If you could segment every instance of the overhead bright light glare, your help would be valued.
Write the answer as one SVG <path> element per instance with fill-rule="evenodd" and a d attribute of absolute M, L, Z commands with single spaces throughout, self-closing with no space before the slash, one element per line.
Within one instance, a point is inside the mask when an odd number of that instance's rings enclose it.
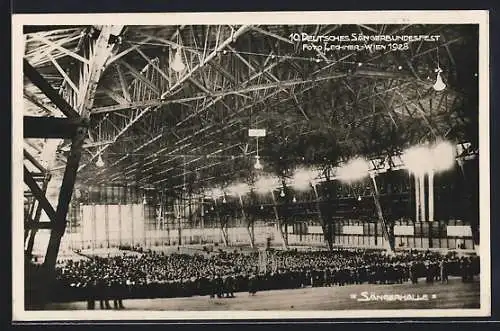
<path fill-rule="evenodd" d="M 255 188 L 256 192 L 260 194 L 264 194 L 268 193 L 273 189 L 279 186 L 279 182 L 278 178 L 267 176 L 261 176 L 255 183 Z"/>
<path fill-rule="evenodd" d="M 225 195 L 221 188 L 212 188 L 209 192 L 208 194 L 213 198 L 215 199 Z"/>
<path fill-rule="evenodd" d="M 448 170 L 453 167 L 455 161 L 456 151 L 455 146 L 448 142 L 443 141 L 438 143 L 431 149 L 433 169 L 438 172 Z"/>
<path fill-rule="evenodd" d="M 418 175 L 423 174 L 432 168 L 432 160 L 433 156 L 429 149 L 425 146 L 416 146 L 408 149 L 404 152 L 402 156 L 402 160 L 409 172 L 413 173 Z"/>
<path fill-rule="evenodd" d="M 295 189 L 300 190 L 306 190 L 310 189 L 310 185 L 315 181 L 318 176 L 318 173 L 311 169 L 301 168 L 300 168 L 296 170 L 292 179 L 292 183 L 291 184 Z"/>
<path fill-rule="evenodd" d="M 250 192 L 250 188 L 248 184 L 244 183 L 238 183 L 230 186 L 227 190 L 230 195 L 235 196 L 242 196 Z"/>
<path fill-rule="evenodd" d="M 351 160 L 344 165 L 337 169 L 337 175 L 338 179 L 342 181 L 351 182 L 359 180 L 367 176 L 369 172 L 369 164 L 365 159 L 361 158 L 358 158 Z"/>

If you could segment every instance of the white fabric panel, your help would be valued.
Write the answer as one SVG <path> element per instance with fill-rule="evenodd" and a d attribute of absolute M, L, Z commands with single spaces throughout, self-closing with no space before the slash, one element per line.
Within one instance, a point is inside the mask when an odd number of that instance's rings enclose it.
<path fill-rule="evenodd" d="M 398 236 L 413 236 L 414 234 L 414 227 L 412 226 L 394 225 L 394 235 Z"/>
<path fill-rule="evenodd" d="M 363 228 L 363 226 L 358 226 L 346 225 L 342 227 L 342 233 L 344 234 L 348 234 L 361 235 L 364 233 Z"/>
<path fill-rule="evenodd" d="M 108 205 L 108 222 L 109 238 L 110 242 L 119 242 L 120 232 L 119 205 Z"/>
<path fill-rule="evenodd" d="M 127 244 L 132 244 L 133 239 L 132 216 L 133 205 L 128 204 L 126 205 L 121 205 L 121 222 L 122 220 L 121 229 L 121 233 L 122 243 Z"/>
<path fill-rule="evenodd" d="M 447 236 L 450 237 L 472 237 L 472 231 L 470 226 L 447 226 Z"/>
<path fill-rule="evenodd" d="M 132 215 L 132 222 L 134 238 L 134 244 L 138 244 L 137 243 L 141 244 L 143 243 L 145 238 L 145 234 L 144 223 L 145 223 L 144 216 L 144 205 L 140 204 L 134 204 L 132 210 L 133 210 Z"/>
<path fill-rule="evenodd" d="M 84 243 L 84 246 L 88 245 L 93 239 L 93 234 L 94 230 L 93 227 L 93 206 L 91 205 L 83 205 L 85 206 L 81 206 L 82 212 L 82 235 Z"/>
<path fill-rule="evenodd" d="M 106 226 L 105 215 L 105 206 L 103 205 L 95 205 L 95 215 L 94 213 L 95 219 L 95 239 L 98 246 L 104 242 L 106 241 L 107 230 Z"/>
<path fill-rule="evenodd" d="M 310 234 L 323 234 L 323 230 L 321 226 L 308 226 L 307 228 L 307 232 Z"/>

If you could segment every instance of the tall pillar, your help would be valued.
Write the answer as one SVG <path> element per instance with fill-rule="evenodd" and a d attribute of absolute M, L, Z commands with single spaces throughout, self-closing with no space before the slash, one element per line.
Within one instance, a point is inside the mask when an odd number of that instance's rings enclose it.
<path fill-rule="evenodd" d="M 110 205 L 106 204 L 104 206 L 105 229 L 106 241 L 107 248 L 110 248 L 110 242 L 109 225 L 109 212 L 108 208 L 109 206 Z"/>
<path fill-rule="evenodd" d="M 130 213 L 131 225 L 131 233 L 130 231 L 131 237 L 131 246 L 134 246 L 134 225 L 133 208 L 133 204 L 132 200 L 129 204 Z"/>
<path fill-rule="evenodd" d="M 419 181 L 420 183 L 419 188 L 420 198 L 419 196 L 420 204 L 420 216 L 421 222 L 425 222 L 426 216 L 426 212 L 425 193 L 425 175 L 420 173 L 419 177 Z"/>
<path fill-rule="evenodd" d="M 415 222 L 419 222 L 420 220 L 420 178 L 419 176 L 415 174 L 414 176 L 415 180 Z"/>
<path fill-rule="evenodd" d="M 434 219 L 434 172 L 430 170 L 428 177 L 429 184 L 428 185 L 429 194 L 428 197 L 428 204 L 429 214 L 428 221 L 433 223 Z"/>
<path fill-rule="evenodd" d="M 120 247 L 122 244 L 122 205 L 120 202 L 118 205 L 118 240 Z"/>
<path fill-rule="evenodd" d="M 92 224 L 92 249 L 95 249 L 96 247 L 96 237 L 97 239 L 96 232 L 97 232 L 96 225 L 96 207 L 95 203 L 93 203 L 91 208 L 92 212 L 92 216 L 91 220 Z"/>

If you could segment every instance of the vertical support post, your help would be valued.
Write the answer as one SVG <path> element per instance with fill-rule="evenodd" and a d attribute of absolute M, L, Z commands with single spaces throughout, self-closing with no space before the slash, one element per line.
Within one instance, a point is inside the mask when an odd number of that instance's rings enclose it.
<path fill-rule="evenodd" d="M 123 206 L 120 202 L 118 205 L 118 240 L 120 247 L 122 244 L 122 206 Z"/>
<path fill-rule="evenodd" d="M 433 231 L 434 207 L 434 187 L 433 183 L 434 179 L 434 174 L 433 170 L 430 170 L 428 174 L 428 208 L 429 240 L 429 248 L 433 248 Z"/>
<path fill-rule="evenodd" d="M 239 198 L 240 206 L 241 206 L 242 216 L 245 222 L 247 231 L 248 233 L 250 245 L 252 249 L 255 247 L 254 235 L 252 230 L 253 228 L 253 219 L 251 219 L 247 218 L 244 208 L 243 202 L 242 198 L 240 194 L 238 194 Z"/>
<path fill-rule="evenodd" d="M 370 174 L 370 177 L 372 180 L 373 189 L 372 194 L 377 212 L 379 220 L 379 221 L 383 227 L 383 232 L 387 241 L 388 241 L 388 250 L 391 252 L 395 251 L 394 250 L 394 240 L 390 233 L 386 222 L 384 218 L 382 209 L 380 203 L 379 198 L 379 194 L 376 180 L 374 174 Z"/>
<path fill-rule="evenodd" d="M 329 226 L 329 221 L 325 221 L 324 217 L 323 219 L 323 214 L 321 210 L 320 199 L 319 194 L 317 190 L 317 188 L 315 184 L 311 184 L 312 187 L 315 195 L 316 204 L 317 210 L 319 214 L 319 218 L 323 230 L 323 234 L 328 246 L 329 250 L 333 250 L 333 246 L 331 232 Z"/>
<path fill-rule="evenodd" d="M 110 248 L 110 243 L 109 224 L 109 209 L 108 211 L 109 205 L 106 203 L 104 206 L 104 212 L 105 224 L 105 228 L 106 242 L 107 248 Z"/>
<path fill-rule="evenodd" d="M 420 178 L 415 173 L 414 177 L 415 181 L 415 222 L 420 222 L 420 183 Z"/>
<path fill-rule="evenodd" d="M 131 221 L 131 233 L 130 231 L 131 237 L 131 246 L 133 247 L 135 246 L 134 229 L 133 205 L 134 207 L 133 202 L 132 200 L 129 204 L 130 213 L 129 213 Z"/>
<path fill-rule="evenodd" d="M 428 189 L 429 190 L 428 197 L 428 206 L 429 212 L 428 221 L 433 223 L 434 219 L 434 171 L 431 170 L 428 175 L 428 182 L 429 180 Z"/>
<path fill-rule="evenodd" d="M 141 211 L 142 225 L 143 231 L 142 229 L 143 234 L 142 239 L 144 249 L 147 245 L 147 229 L 146 210 L 147 204 L 144 204 L 144 202 L 141 206 Z"/>
<path fill-rule="evenodd" d="M 57 259 L 57 255 L 60 247 L 61 239 L 65 231 L 67 214 L 73 191 L 79 163 L 81 157 L 84 140 L 87 134 L 87 128 L 83 126 L 78 128 L 76 133 L 72 140 L 72 143 L 69 155 L 67 160 L 59 195 L 55 221 L 51 233 L 45 257 L 44 264 L 50 270 L 54 269 Z"/>
<path fill-rule="evenodd" d="M 282 242 L 283 248 L 286 250 L 288 250 L 288 244 L 285 237 L 283 232 L 282 223 L 279 217 L 277 209 L 277 204 L 275 196 L 274 191 L 271 190 L 271 193 L 273 201 L 273 208 L 275 216 L 275 219 L 277 223 L 277 228 L 279 232 Z"/>
<path fill-rule="evenodd" d="M 35 239 L 38 229 L 34 226 L 29 233 L 29 237 L 26 250 L 29 255 L 32 253 L 34 245 Z M 40 203 L 41 202 L 37 202 L 37 206 L 33 220 L 32 220 L 35 224 L 39 222 L 41 215 L 42 211 L 42 207 Z M 48 184 L 50 180 L 51 176 L 50 174 L 46 174 L 42 186 L 42 191 L 45 195 L 47 188 Z M 26 230 L 26 236 L 28 232 Z"/>
<path fill-rule="evenodd" d="M 420 198 L 419 196 L 420 204 L 420 211 L 421 223 L 425 222 L 426 216 L 426 212 L 425 193 L 425 177 L 424 173 L 419 175 L 419 180 L 420 184 L 419 186 L 419 190 Z"/>
<path fill-rule="evenodd" d="M 96 207 L 95 203 L 93 203 L 92 206 L 92 215 L 91 219 L 92 223 L 92 234 L 91 238 L 92 244 L 92 249 L 93 251 L 96 247 Z"/>

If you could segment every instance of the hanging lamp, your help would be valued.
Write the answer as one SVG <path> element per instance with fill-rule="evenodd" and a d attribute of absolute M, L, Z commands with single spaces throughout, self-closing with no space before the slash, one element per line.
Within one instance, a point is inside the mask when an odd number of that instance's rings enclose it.
<path fill-rule="evenodd" d="M 102 167 L 105 165 L 101 154 L 99 154 L 98 160 L 96 162 L 96 166 L 101 168 Z"/>
<path fill-rule="evenodd" d="M 175 55 L 173 60 L 170 65 L 171 68 L 178 73 L 179 73 L 185 70 L 185 66 L 186 67 L 182 60 L 181 47 L 178 47 Z"/>
<path fill-rule="evenodd" d="M 444 83 L 442 79 L 441 74 L 444 71 L 440 68 L 439 57 L 439 47 L 437 50 L 437 67 L 435 70 L 435 71 L 437 74 L 436 78 L 436 82 L 434 83 L 433 88 L 436 91 L 442 91 L 446 88 L 446 84 Z"/>

